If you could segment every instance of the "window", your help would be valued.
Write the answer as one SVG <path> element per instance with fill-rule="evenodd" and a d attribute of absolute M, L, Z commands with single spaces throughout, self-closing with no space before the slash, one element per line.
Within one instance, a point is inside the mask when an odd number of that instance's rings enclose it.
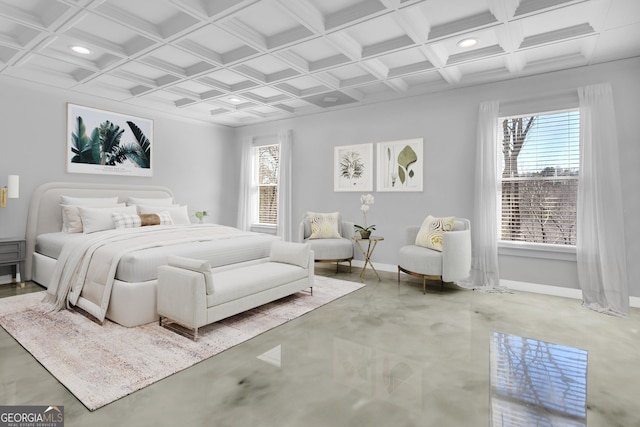
<path fill-rule="evenodd" d="M 501 202 L 500 240 L 507 241 L 538 243 L 560 245 L 576 245 L 576 235 L 578 174 L 580 158 L 579 147 L 579 110 L 574 110 L 564 111 L 523 116 L 499 118 L 498 147 L 502 159 L 499 190 L 501 194 L 498 198 Z"/>
<path fill-rule="evenodd" d="M 257 195 L 258 216 L 257 223 L 259 224 L 276 226 L 278 215 L 278 184 L 279 170 L 280 148 L 280 144 L 254 146 L 254 154 L 256 169 L 255 174 L 256 178 L 256 184 L 258 188 Z"/>

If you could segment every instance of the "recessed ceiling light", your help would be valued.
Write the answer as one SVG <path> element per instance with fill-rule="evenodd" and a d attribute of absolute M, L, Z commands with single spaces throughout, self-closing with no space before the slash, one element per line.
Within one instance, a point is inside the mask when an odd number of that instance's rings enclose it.
<path fill-rule="evenodd" d="M 234 97 L 232 97 L 228 99 L 230 102 L 235 103 L 240 103 L 242 100 L 240 98 Z"/>
<path fill-rule="evenodd" d="M 330 103 L 334 103 L 338 101 L 338 98 L 334 96 L 325 96 L 323 99 L 324 102 Z"/>
<path fill-rule="evenodd" d="M 475 46 L 478 42 L 479 41 L 475 38 L 466 38 L 457 42 L 457 46 L 464 48 L 469 48 Z"/>
<path fill-rule="evenodd" d="M 75 52 L 80 54 L 87 55 L 91 53 L 91 52 L 88 48 L 81 46 L 72 46 L 71 49 Z"/>

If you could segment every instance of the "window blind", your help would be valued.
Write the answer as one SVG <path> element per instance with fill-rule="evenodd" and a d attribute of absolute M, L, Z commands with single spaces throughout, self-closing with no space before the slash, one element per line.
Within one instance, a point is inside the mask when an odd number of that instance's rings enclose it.
<path fill-rule="evenodd" d="M 576 245 L 576 218 L 578 178 L 580 157 L 579 146 L 579 135 L 580 121 L 578 109 L 557 112 L 543 113 L 526 116 L 504 117 L 499 119 L 499 139 L 498 144 L 499 154 L 502 160 L 499 179 L 501 183 L 499 187 L 501 208 L 500 240 L 565 245 Z"/>
<path fill-rule="evenodd" d="M 279 144 L 267 145 L 255 147 L 257 158 L 258 196 L 259 200 L 258 207 L 258 223 L 276 225 L 277 223 L 279 160 L 280 162 Z"/>

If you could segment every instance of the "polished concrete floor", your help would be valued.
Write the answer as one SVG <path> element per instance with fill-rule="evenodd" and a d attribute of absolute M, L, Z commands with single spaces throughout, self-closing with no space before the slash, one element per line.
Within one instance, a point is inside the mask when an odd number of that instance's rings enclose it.
<path fill-rule="evenodd" d="M 640 311 L 634 308 L 630 319 L 614 318 L 584 309 L 577 300 L 528 293 L 490 294 L 433 285 L 423 296 L 420 280 L 404 276 L 398 286 L 395 274 L 381 272 L 381 282 L 368 274 L 364 288 L 91 413 L 1 328 L 0 333 L 0 405 L 64 405 L 65 426 L 256 426 L 298 427 L 383 426 L 401 427 L 416 426 L 488 426 L 585 425 L 582 418 L 565 414 L 562 409 L 529 407 L 515 395 L 496 397 L 495 368 L 496 337 L 522 337 L 576 349 L 588 355 L 586 382 L 586 423 L 589 427 L 640 426 Z M 359 280 L 357 267 L 350 272 L 319 265 L 316 273 L 348 280 Z M 528 376 L 537 371 L 527 364 L 533 359 L 547 359 L 545 354 L 532 353 L 512 363 Z M 10 284 L 0 286 L 0 297 L 41 289 L 30 283 L 23 289 Z M 569 384 L 576 380 L 559 373 L 556 383 Z M 545 399 L 567 400 L 557 389 Z M 527 419 L 522 413 L 536 414 Z"/>

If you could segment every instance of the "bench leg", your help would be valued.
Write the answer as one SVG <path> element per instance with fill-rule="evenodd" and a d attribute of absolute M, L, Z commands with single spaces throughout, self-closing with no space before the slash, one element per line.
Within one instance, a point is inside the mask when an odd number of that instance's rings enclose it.
<path fill-rule="evenodd" d="M 186 337 L 191 339 L 197 342 L 199 337 L 198 334 L 198 327 L 192 329 L 184 326 L 166 317 L 159 316 L 159 326 Z"/>

